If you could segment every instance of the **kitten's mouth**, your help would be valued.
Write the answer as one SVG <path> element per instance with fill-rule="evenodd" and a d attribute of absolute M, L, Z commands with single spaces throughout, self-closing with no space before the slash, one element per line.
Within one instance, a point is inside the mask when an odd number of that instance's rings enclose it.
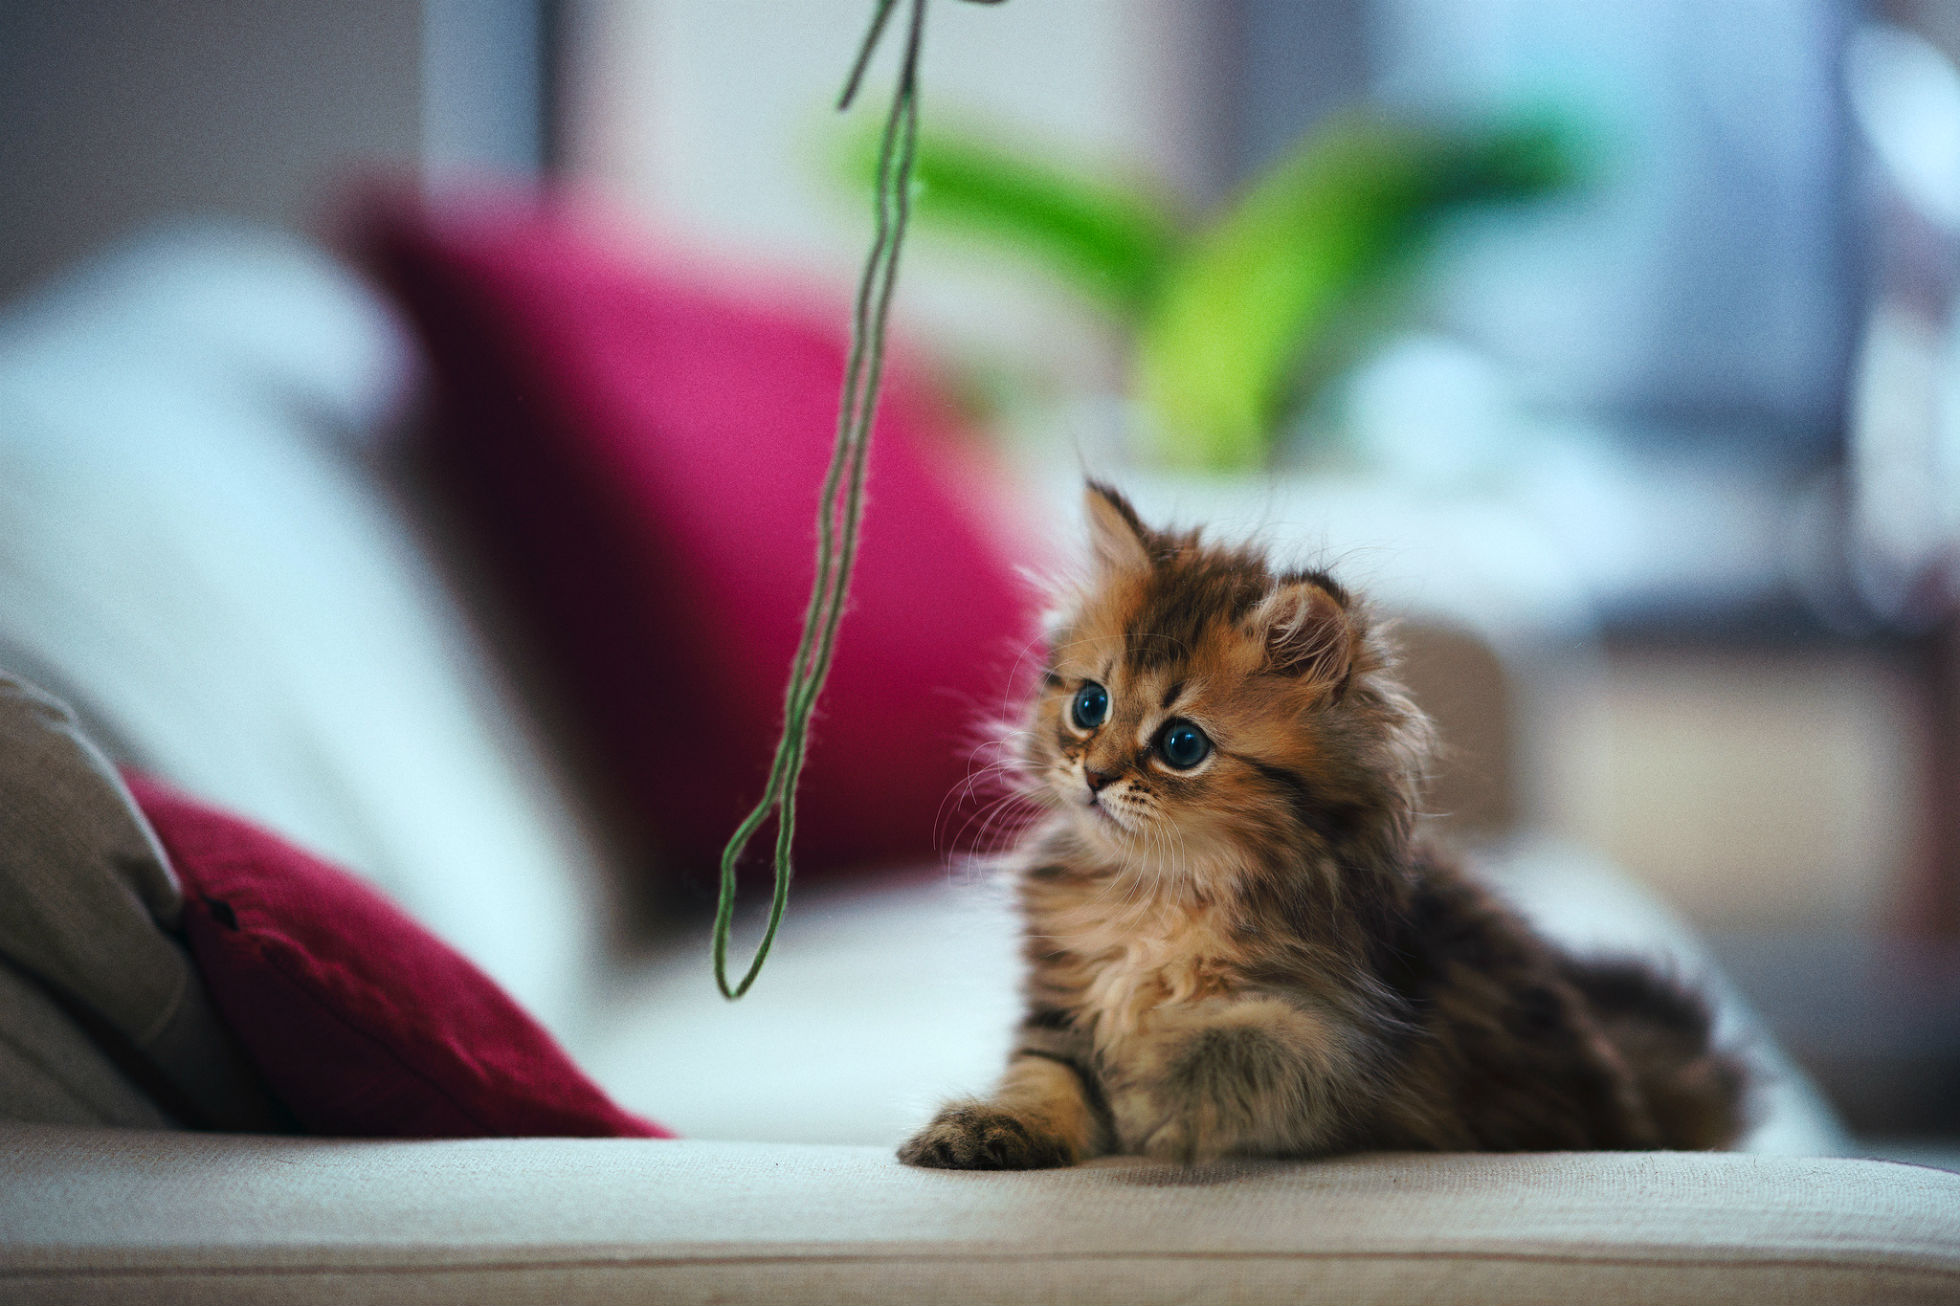
<path fill-rule="evenodd" d="M 1106 823 L 1118 830 L 1128 833 L 1128 826 L 1119 816 L 1106 805 L 1099 801 L 1098 797 L 1092 793 L 1084 806 L 1098 821 Z"/>
<path fill-rule="evenodd" d="M 1052 785 L 1050 790 L 1066 809 L 1084 814 L 1089 824 L 1098 828 L 1111 829 L 1126 835 L 1131 833 L 1128 823 L 1112 809 L 1110 805 L 1102 801 L 1102 796 L 1070 776 L 1065 782 Z"/>

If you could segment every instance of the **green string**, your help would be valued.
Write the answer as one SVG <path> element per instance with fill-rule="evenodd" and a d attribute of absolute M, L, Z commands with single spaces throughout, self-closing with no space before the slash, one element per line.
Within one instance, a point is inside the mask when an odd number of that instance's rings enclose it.
<path fill-rule="evenodd" d="M 762 798 L 738 827 L 723 852 L 713 943 L 715 979 L 723 995 L 732 1000 L 747 993 L 767 957 L 786 907 L 796 815 L 796 795 L 807 747 L 811 716 L 828 673 L 858 548 L 869 437 L 884 361 L 887 320 L 910 203 L 910 188 L 917 133 L 917 70 L 927 0 L 912 0 L 910 23 L 898 83 L 884 131 L 877 178 L 875 235 L 857 292 L 833 453 L 820 496 L 815 578 L 785 696 L 784 726 Z M 731 987 L 727 972 L 727 955 L 736 896 L 736 868 L 739 857 L 773 810 L 779 816 L 774 855 L 774 890 L 766 930 L 742 979 Z M 880 0 L 837 108 L 850 106 L 897 0 Z"/>

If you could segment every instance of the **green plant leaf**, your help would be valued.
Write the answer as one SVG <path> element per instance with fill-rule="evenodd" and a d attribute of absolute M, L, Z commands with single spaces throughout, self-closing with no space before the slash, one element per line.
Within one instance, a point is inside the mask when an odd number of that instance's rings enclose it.
<path fill-rule="evenodd" d="M 1574 173 L 1567 135 L 1550 122 L 1530 122 L 1476 132 L 1413 126 L 1353 115 L 1314 135 L 1259 180 L 1227 216 L 1195 239 L 1168 273 L 1139 332 L 1136 381 L 1154 422 L 1159 449 L 1168 462 L 1219 469 L 1257 465 L 1264 460 L 1303 360 L 1332 343 L 1324 337 L 1340 324 L 1364 318 L 1353 310 L 1390 283 L 1422 249 L 1441 216 L 1466 203 L 1537 196 L 1566 184 Z"/>
<path fill-rule="evenodd" d="M 1178 242 L 1178 217 L 1169 203 L 1144 188 L 1109 177 L 1079 176 L 1042 160 L 956 132 L 937 131 L 920 135 L 914 174 L 914 219 L 921 225 L 998 240 L 1064 279 L 1126 325 L 1135 323 L 1152 299 Z M 853 177 L 868 184 L 876 169 L 868 139 L 852 151 Z"/>

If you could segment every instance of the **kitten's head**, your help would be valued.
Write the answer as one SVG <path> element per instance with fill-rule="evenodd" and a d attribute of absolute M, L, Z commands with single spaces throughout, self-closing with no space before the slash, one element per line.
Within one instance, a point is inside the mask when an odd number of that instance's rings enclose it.
<path fill-rule="evenodd" d="M 1322 571 L 1275 572 L 1253 548 L 1210 545 L 1194 532 L 1152 530 L 1117 491 L 1091 481 L 1086 494 L 1093 560 L 1089 578 L 1051 628 L 1048 663 L 1022 751 L 1027 780 L 1088 844 L 1126 862 L 1196 879 L 1341 855 L 1398 858 L 1410 834 L 1429 746 L 1429 727 L 1392 676 L 1392 650 L 1362 604 Z"/>

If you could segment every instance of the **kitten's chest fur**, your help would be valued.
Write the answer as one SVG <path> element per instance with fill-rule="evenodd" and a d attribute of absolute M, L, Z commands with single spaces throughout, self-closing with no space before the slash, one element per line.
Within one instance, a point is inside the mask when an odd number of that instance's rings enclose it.
<path fill-rule="evenodd" d="M 1145 1035 L 1177 1010 L 1234 996 L 1242 983 L 1242 949 L 1232 927 L 1229 904 L 1149 884 L 1134 873 L 1041 886 L 1024 897 L 1030 944 L 1037 966 L 1033 978 L 1034 998 L 1067 1012 L 1074 1026 L 1090 1035 L 1098 1051 L 1108 1056 L 1133 1039 Z"/>

